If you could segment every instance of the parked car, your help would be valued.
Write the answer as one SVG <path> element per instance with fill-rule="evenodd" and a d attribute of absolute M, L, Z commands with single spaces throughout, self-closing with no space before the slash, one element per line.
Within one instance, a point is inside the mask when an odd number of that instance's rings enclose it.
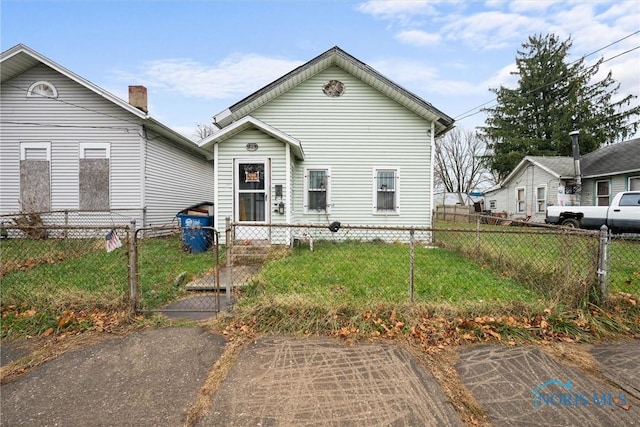
<path fill-rule="evenodd" d="M 551 206 L 547 207 L 545 222 L 549 224 L 561 225 L 574 228 L 595 229 L 600 229 L 602 225 L 607 225 L 612 231 L 621 232 L 640 233 L 640 191 L 629 191 L 616 194 L 610 206 Z"/>

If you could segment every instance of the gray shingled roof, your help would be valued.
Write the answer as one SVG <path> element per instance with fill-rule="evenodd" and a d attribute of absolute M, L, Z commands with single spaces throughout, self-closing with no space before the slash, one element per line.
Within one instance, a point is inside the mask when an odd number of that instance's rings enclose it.
<path fill-rule="evenodd" d="M 527 156 L 526 158 L 535 163 L 553 172 L 561 177 L 571 177 L 575 175 L 574 162 L 572 157 L 548 156 Z"/>
<path fill-rule="evenodd" d="M 640 137 L 626 141 L 612 144 L 587 154 L 583 155 L 581 161 L 582 173 L 584 177 L 597 176 L 636 171 L 640 171 Z"/>

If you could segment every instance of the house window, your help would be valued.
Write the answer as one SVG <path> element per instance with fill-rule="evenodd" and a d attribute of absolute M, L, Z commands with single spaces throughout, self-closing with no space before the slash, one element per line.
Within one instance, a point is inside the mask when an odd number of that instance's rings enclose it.
<path fill-rule="evenodd" d="M 489 203 L 489 209 L 492 210 L 496 209 L 497 204 L 496 200 L 490 200 Z"/>
<path fill-rule="evenodd" d="M 51 151 L 49 142 L 20 143 L 20 188 L 21 210 L 24 212 L 45 212 L 51 210 L 51 180 L 50 173 Z"/>
<path fill-rule="evenodd" d="M 109 210 L 110 206 L 110 145 L 107 143 L 81 143 L 80 148 L 79 171 L 79 209 L 85 211 L 102 211 Z"/>
<path fill-rule="evenodd" d="M 541 186 L 536 188 L 536 212 L 539 213 L 544 213 L 546 209 L 547 202 L 546 195 L 546 186 Z"/>
<path fill-rule="evenodd" d="M 596 181 L 596 206 L 609 206 L 610 196 L 610 188 L 609 181 Z"/>
<path fill-rule="evenodd" d="M 398 209 L 398 170 L 391 168 L 386 168 L 382 169 L 374 169 L 374 212 L 379 213 L 397 213 Z"/>
<path fill-rule="evenodd" d="M 640 191 L 640 176 L 636 177 L 631 177 L 629 178 L 628 187 L 629 191 Z"/>
<path fill-rule="evenodd" d="M 517 213 L 524 213 L 526 208 L 525 189 L 526 188 L 517 188 L 516 191 L 516 209 Z"/>
<path fill-rule="evenodd" d="M 36 97 L 57 98 L 58 95 L 57 90 L 51 83 L 44 81 L 39 81 L 32 84 L 27 91 L 27 97 Z"/>
<path fill-rule="evenodd" d="M 306 194 L 306 201 L 305 206 L 307 212 L 326 212 L 329 204 L 329 181 L 330 175 L 328 169 L 308 169 L 305 176 Z"/>

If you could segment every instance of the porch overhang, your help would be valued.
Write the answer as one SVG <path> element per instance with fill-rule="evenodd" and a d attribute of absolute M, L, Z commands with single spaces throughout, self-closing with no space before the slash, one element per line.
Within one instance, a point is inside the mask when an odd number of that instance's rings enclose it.
<path fill-rule="evenodd" d="M 198 144 L 200 148 L 205 150 L 209 153 L 208 156 L 210 160 L 213 158 L 212 148 L 215 144 L 223 142 L 248 129 L 257 129 L 274 138 L 290 146 L 294 155 L 297 159 L 304 160 L 305 157 L 301 142 L 297 139 L 278 129 L 252 116 L 246 116 L 241 119 L 232 123 L 228 126 L 202 140 Z"/>

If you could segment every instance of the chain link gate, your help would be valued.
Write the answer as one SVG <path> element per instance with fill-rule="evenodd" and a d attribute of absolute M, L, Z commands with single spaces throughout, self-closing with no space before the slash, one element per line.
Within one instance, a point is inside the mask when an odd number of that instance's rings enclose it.
<path fill-rule="evenodd" d="M 178 317 L 196 319 L 211 317 L 212 313 L 219 313 L 221 309 L 220 294 L 225 289 L 220 282 L 220 264 L 219 233 L 212 227 L 146 227 L 135 230 L 133 234 L 134 238 L 130 255 L 132 270 L 130 275 L 131 285 L 131 296 L 137 312 L 158 312 L 170 317 Z M 149 261 L 158 258 L 159 253 L 166 261 L 160 264 Z"/>

